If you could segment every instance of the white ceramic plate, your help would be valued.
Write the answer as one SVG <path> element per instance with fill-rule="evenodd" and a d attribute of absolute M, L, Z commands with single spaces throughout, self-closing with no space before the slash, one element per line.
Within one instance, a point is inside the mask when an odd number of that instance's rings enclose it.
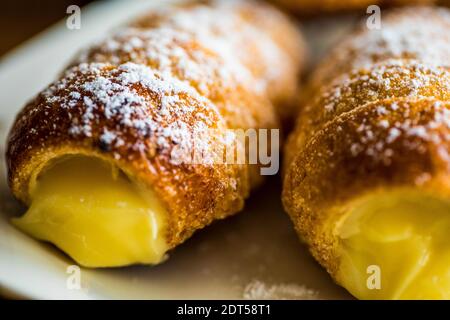
<path fill-rule="evenodd" d="M 283 211 L 280 202 L 280 185 L 277 177 L 269 180 L 267 185 L 253 195 L 244 212 L 234 217 L 217 223 L 201 231 L 173 252 L 168 262 L 156 267 L 139 266 L 116 269 L 81 270 L 81 289 L 72 289 L 66 285 L 70 275 L 67 268 L 74 262 L 51 245 L 38 242 L 23 234 L 9 224 L 10 217 L 24 212 L 11 196 L 6 185 L 5 166 L 2 157 L 0 175 L 0 295 L 42 299 L 205 299 L 278 298 L 303 299 L 315 298 L 324 299 L 345 299 L 350 297 L 344 290 L 335 285 L 323 269 L 311 258 L 306 249 L 299 241 L 287 216 Z M 68 30 L 63 21 L 18 48 L 0 61 L 0 152 L 3 158 L 6 133 L 15 115 L 25 102 L 55 78 L 57 74 L 78 49 L 102 36 L 110 29 L 150 6 L 166 5 L 167 1 L 128 1 L 97 2 L 82 10 L 82 26 L 80 30 Z M 330 40 L 333 36 L 323 34 L 322 29 L 313 25 L 307 28 L 309 34 L 321 33 L 321 39 Z M 318 46 L 327 47 L 322 41 Z"/>

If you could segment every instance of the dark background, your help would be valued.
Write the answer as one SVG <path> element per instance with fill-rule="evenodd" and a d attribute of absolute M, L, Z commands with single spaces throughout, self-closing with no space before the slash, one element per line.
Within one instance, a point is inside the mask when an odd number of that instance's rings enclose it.
<path fill-rule="evenodd" d="M 1 56 L 16 46 L 54 23 L 67 16 L 66 11 L 67 7 L 73 4 L 82 7 L 93 0 L 44 0 L 34 1 L 30 0 L 26 1 L 17 0 L 13 1 L 9 0 L 0 0 L 0 55 Z"/>

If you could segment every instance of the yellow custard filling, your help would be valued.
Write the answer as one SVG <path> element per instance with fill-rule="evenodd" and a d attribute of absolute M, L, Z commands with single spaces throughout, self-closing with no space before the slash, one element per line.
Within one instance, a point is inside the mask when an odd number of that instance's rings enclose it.
<path fill-rule="evenodd" d="M 58 160 L 51 165 L 40 174 L 35 184 L 31 189 L 31 205 L 25 215 L 19 218 L 13 219 L 13 224 L 35 238 L 53 243 L 81 265 L 88 267 L 114 267 L 135 264 L 155 264 L 161 262 L 164 258 L 167 248 L 164 236 L 166 212 L 152 191 L 140 187 L 112 165 L 99 159 L 79 156 L 74 156 Z"/>
<path fill-rule="evenodd" d="M 375 194 L 356 201 L 349 213 L 340 223 L 337 230 L 340 241 L 340 266 L 337 276 L 338 282 L 357 298 L 364 299 L 450 299 L 450 199 L 442 199 L 410 190 L 399 190 L 394 192 L 387 192 Z"/>

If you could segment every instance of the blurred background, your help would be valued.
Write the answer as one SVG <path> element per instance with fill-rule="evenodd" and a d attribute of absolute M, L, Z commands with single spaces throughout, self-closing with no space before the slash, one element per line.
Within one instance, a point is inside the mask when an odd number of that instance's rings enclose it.
<path fill-rule="evenodd" d="M 25 1 L 19 0 L 2 0 L 0 14 L 0 30 L 2 30 L 0 38 L 0 58 L 7 52 L 31 37 L 63 18 L 67 17 L 66 10 L 68 6 L 73 5 L 84 6 L 96 0 L 29 0 Z M 435 1 L 442 5 L 450 5 L 450 0 L 421 0 L 427 2 Z M 374 0 L 374 3 L 392 4 L 391 0 Z M 274 2 L 283 3 L 284 1 L 277 0 L 278 1 L 268 0 Z M 419 0 L 411 0 L 411 2 L 422 2 Z M 285 1 L 287 4 L 295 1 Z M 319 3 L 323 0 L 315 0 Z M 402 3 L 407 3 L 407 0 Z M 360 12 L 365 14 L 365 11 Z"/>
<path fill-rule="evenodd" d="M 91 0 L 41 0 L 37 1 L 33 0 L 24 1 L 12 0 L 2 0 L 0 14 L 0 28 L 1 32 L 0 41 L 0 58 L 8 51 L 54 23 L 67 16 L 66 10 L 69 5 L 77 5 L 81 7 L 93 1 Z"/>

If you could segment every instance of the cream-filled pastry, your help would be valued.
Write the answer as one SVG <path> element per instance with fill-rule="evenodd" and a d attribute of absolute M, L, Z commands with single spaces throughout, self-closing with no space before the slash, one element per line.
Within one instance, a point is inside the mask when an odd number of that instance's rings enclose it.
<path fill-rule="evenodd" d="M 448 237 L 450 230 L 450 199 L 444 196 L 440 197 L 430 193 L 398 188 L 400 189 L 376 192 L 360 199 L 351 204 L 347 213 L 337 224 L 336 233 L 341 244 L 339 254 L 341 258 L 340 267 L 335 279 L 356 296 L 373 299 L 450 299 L 450 241 Z M 379 284 L 371 283 L 370 274 L 379 271 Z M 370 270 L 376 265 L 377 270 Z M 378 289 L 373 287 L 379 285 Z"/>
<path fill-rule="evenodd" d="M 336 282 L 360 299 L 450 299 L 450 137 L 450 39 L 448 35 L 450 24 L 450 12 L 445 9 L 423 7 L 400 9 L 385 14 L 382 30 L 369 30 L 363 27 L 337 46 L 312 75 L 295 130 L 288 139 L 285 150 L 283 201 L 300 237 L 306 242 L 315 258 L 326 268 Z"/>
<path fill-rule="evenodd" d="M 34 237 L 54 244 L 84 267 L 113 267 L 134 264 L 157 264 L 164 260 L 168 251 L 179 245 L 199 229 L 240 211 L 252 188 L 260 184 L 262 179 L 257 165 L 224 161 L 222 151 L 228 148 L 232 153 L 245 147 L 238 141 L 230 141 L 229 129 L 279 128 L 282 118 L 289 115 L 288 104 L 295 100 L 303 52 L 303 43 L 297 28 L 280 12 L 265 4 L 252 1 L 193 1 L 154 10 L 137 19 L 91 48 L 81 52 L 60 78 L 43 91 L 20 112 L 10 133 L 7 154 L 10 186 L 15 196 L 29 207 L 27 213 L 12 221 L 17 227 Z"/>
<path fill-rule="evenodd" d="M 164 237 L 167 214 L 163 206 L 151 190 L 135 183 L 116 167 L 112 164 L 100 159 L 78 156 L 67 156 L 52 162 L 40 173 L 38 180 L 34 181 L 30 190 L 31 205 L 26 214 L 12 221 L 15 225 L 37 239 L 48 241 L 56 245 L 82 265 L 95 267 L 108 266 L 118 266 L 138 263 L 155 264 L 163 260 L 167 247 Z"/>

